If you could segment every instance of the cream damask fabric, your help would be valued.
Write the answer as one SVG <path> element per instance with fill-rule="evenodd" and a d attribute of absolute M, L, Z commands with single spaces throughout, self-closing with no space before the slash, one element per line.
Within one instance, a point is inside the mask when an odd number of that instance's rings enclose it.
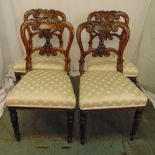
<path fill-rule="evenodd" d="M 32 69 L 51 69 L 64 70 L 65 63 L 65 59 L 64 55 L 59 53 L 57 56 L 45 56 L 47 55 L 42 56 L 38 53 L 40 52 L 36 52 L 32 54 Z M 25 73 L 26 72 L 25 67 L 25 58 L 24 58 L 20 60 L 18 60 L 20 61 L 16 63 L 14 67 L 14 71 L 17 72 Z"/>
<path fill-rule="evenodd" d="M 54 108 L 58 108 L 71 109 L 75 108 L 75 104 L 76 104 L 75 98 L 72 86 L 69 77 L 65 72 L 57 70 L 35 70 L 28 72 L 17 84 L 14 88 L 9 94 L 6 99 L 7 106 L 10 107 L 25 107 Z"/>
<path fill-rule="evenodd" d="M 109 71 L 116 70 L 117 66 L 116 68 L 117 62 L 117 58 L 116 54 L 112 53 L 111 54 L 109 57 L 93 57 L 90 53 L 86 58 L 86 71 L 107 71 L 105 70 Z M 130 77 L 136 77 L 138 73 L 136 66 L 129 60 L 125 58 L 124 63 L 124 67 L 123 67 L 125 76 Z"/>
<path fill-rule="evenodd" d="M 121 73 L 116 71 L 97 71 L 95 72 L 87 72 L 83 75 L 81 76 L 80 83 L 80 109 L 84 110 L 93 109 L 99 109 L 118 108 L 139 107 L 141 107 L 145 106 L 148 98 L 128 79 Z"/>

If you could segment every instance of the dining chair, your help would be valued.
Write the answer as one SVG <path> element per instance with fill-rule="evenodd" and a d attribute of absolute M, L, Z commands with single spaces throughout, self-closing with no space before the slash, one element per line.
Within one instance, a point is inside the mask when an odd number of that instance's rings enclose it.
<path fill-rule="evenodd" d="M 20 139 L 20 134 L 17 114 L 17 110 L 42 110 L 65 111 L 67 112 L 67 139 L 70 143 L 72 139 L 73 126 L 74 120 L 74 112 L 76 103 L 74 94 L 72 86 L 70 79 L 68 75 L 70 70 L 70 61 L 71 61 L 69 53 L 72 43 L 74 36 L 74 29 L 72 25 L 68 22 L 59 20 L 57 17 L 49 19 L 43 18 L 37 20 L 33 20 L 33 19 L 25 21 L 21 26 L 20 29 L 21 38 L 25 47 L 26 52 L 25 65 L 25 73 L 21 80 L 17 83 L 13 89 L 6 98 L 6 103 L 9 111 L 12 124 L 15 136 L 18 142 Z M 47 57 L 47 55 L 53 56 L 53 58 L 60 53 L 64 56 L 64 70 L 59 70 L 51 68 L 46 69 L 42 68 L 33 69 L 33 54 L 40 53 L 43 57 Z M 67 48 L 52 45 L 50 41 L 53 35 L 60 34 L 65 28 L 68 33 L 70 38 L 64 40 L 67 44 Z M 33 38 L 36 37 L 41 38 L 39 37 L 45 36 L 47 42 L 41 47 L 35 47 L 33 43 Z M 54 59 L 50 59 L 51 61 Z"/>
<path fill-rule="evenodd" d="M 87 55 L 85 59 L 85 68 L 83 66 L 80 70 L 81 73 L 84 73 L 85 70 L 88 71 L 99 71 L 112 70 L 116 70 L 117 55 L 115 53 L 111 53 L 109 57 L 101 57 L 103 56 L 96 57 L 96 55 L 92 55 L 91 53 Z M 119 22 L 120 21 L 125 24 L 129 26 L 129 17 L 125 12 L 119 11 L 93 11 L 95 12 L 91 12 L 88 16 L 87 19 L 88 23 L 90 21 L 101 21 L 114 20 Z M 137 67 L 135 65 L 131 60 L 125 57 L 124 58 L 124 65 L 123 67 L 125 76 L 127 77 L 135 83 L 136 83 L 136 77 L 138 73 Z M 96 46 L 92 43 L 95 43 L 95 39 L 97 38 L 97 35 L 92 33 L 89 33 L 88 49 L 90 50 L 93 49 L 93 45 Z M 115 40 L 113 42 L 114 46 L 118 48 L 118 43 L 119 37 L 124 33 L 123 31 L 121 32 L 120 30 L 119 35 L 116 35 L 115 33 L 111 39 Z M 83 60 L 85 58 L 82 58 L 80 59 L 81 63 L 84 63 Z M 109 43 L 111 45 L 107 40 L 103 41 L 108 44 Z M 112 17 L 113 15 L 115 18 L 115 19 Z M 82 53 L 81 55 L 83 55 Z"/>
<path fill-rule="evenodd" d="M 103 11 L 103 16 L 103 20 L 100 20 L 87 21 L 79 25 L 77 29 L 76 34 L 77 39 L 81 54 L 79 65 L 81 75 L 80 82 L 79 100 L 80 118 L 80 133 L 81 143 L 84 144 L 85 142 L 86 131 L 87 119 L 87 115 L 92 111 L 111 110 L 115 111 L 119 109 L 122 110 L 133 109 L 136 111 L 134 117 L 133 123 L 130 135 L 130 139 L 133 140 L 135 136 L 137 130 L 141 119 L 142 113 L 146 105 L 147 98 L 139 88 L 132 82 L 128 79 L 124 73 L 125 72 L 124 67 L 125 66 L 124 61 L 123 54 L 130 35 L 130 31 L 128 23 L 128 17 L 125 21 L 119 21 L 120 18 L 122 18 L 123 13 L 119 11 Z M 86 70 L 84 73 L 84 64 L 86 56 L 91 54 L 94 59 L 99 58 L 104 60 L 105 66 L 101 65 L 105 69 L 97 70 Z M 108 60 L 112 54 L 116 54 L 116 60 L 111 64 L 115 63 L 116 70 L 110 69 L 106 69 L 106 65 L 110 61 Z M 90 39 L 88 49 L 84 50 L 84 46 L 85 41 L 82 40 L 83 35 L 82 34 L 84 31 L 90 35 Z M 114 37 L 117 37 L 119 40 L 117 48 L 111 47 L 107 47 L 105 44 L 106 40 L 112 42 Z M 91 42 L 95 36 L 99 40 L 96 47 L 90 47 L 92 46 Z M 99 62 L 95 65 L 100 65 Z M 102 16 L 99 16 L 100 19 Z"/>
<path fill-rule="evenodd" d="M 39 51 L 41 52 L 36 52 L 32 54 L 32 55 L 33 61 L 32 59 L 33 66 L 32 70 L 39 69 L 50 69 L 63 70 L 64 68 L 64 56 L 60 53 L 56 55 L 50 52 L 50 50 L 55 42 L 56 39 L 60 40 L 59 41 L 59 48 L 63 48 L 63 34 L 64 30 L 60 30 L 62 31 L 52 33 L 52 36 L 48 35 L 47 31 L 42 31 L 39 36 L 40 39 L 38 41 L 37 38 L 33 38 L 37 45 L 39 41 L 39 44 L 44 43 L 44 50 Z M 50 9 L 51 10 L 43 9 L 32 9 L 27 11 L 26 11 L 24 15 L 24 22 L 26 22 L 30 20 L 34 20 L 38 21 L 45 20 L 48 22 L 54 21 L 57 20 L 66 22 L 66 17 L 64 13 L 58 10 Z M 26 52 L 25 55 L 15 63 L 14 67 L 14 71 L 16 76 L 17 81 L 19 81 L 20 80 L 22 75 L 24 75 L 26 71 L 25 64 L 25 60 Z M 31 36 L 31 31 L 29 27 L 28 26 L 27 31 L 28 35 Z M 32 41 L 30 40 L 29 40 L 30 42 Z M 44 56 L 44 57 L 41 56 L 45 55 Z"/>

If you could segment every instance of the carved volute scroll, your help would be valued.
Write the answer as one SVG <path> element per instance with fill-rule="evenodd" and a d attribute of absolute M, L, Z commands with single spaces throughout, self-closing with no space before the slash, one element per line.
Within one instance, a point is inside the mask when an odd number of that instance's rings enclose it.
<path fill-rule="evenodd" d="M 35 9 L 34 9 L 27 11 L 24 15 L 24 22 L 28 21 L 29 20 L 34 20 L 40 22 L 52 23 L 53 22 L 64 21 L 64 22 L 66 21 L 66 17 L 64 13 L 58 10 Z M 39 36 L 40 38 L 44 37 L 46 41 L 44 45 L 44 48 L 40 51 L 40 55 L 44 55 L 46 54 L 48 56 L 52 55 L 55 56 L 55 53 L 50 52 L 50 50 L 51 52 L 53 47 L 51 42 L 50 41 L 53 36 L 56 36 L 59 40 L 59 47 L 62 48 L 63 48 L 63 42 L 62 38 L 63 32 L 63 28 L 62 30 L 58 32 L 56 31 L 51 32 L 48 30 L 44 30 L 40 31 Z M 27 30 L 29 34 L 29 36 L 31 35 L 31 31 L 30 28 L 27 28 Z"/>
<path fill-rule="evenodd" d="M 24 17 L 24 21 L 26 21 L 32 19 L 44 18 L 48 19 L 46 18 L 53 19 L 60 19 L 62 21 L 66 21 L 66 17 L 64 13 L 58 10 L 52 10 L 54 9 L 49 10 L 39 9 L 31 9 L 33 10 L 28 10 L 30 11 L 25 12 Z"/>
<path fill-rule="evenodd" d="M 122 16 L 123 19 L 125 24 L 129 25 L 129 19 L 128 15 L 124 12 L 120 11 L 95 11 L 91 13 L 88 15 L 87 21 L 97 21 L 95 20 L 100 21 L 106 21 L 115 20 L 119 21 Z"/>
<path fill-rule="evenodd" d="M 39 20 L 41 21 L 35 20 L 30 20 L 23 22 L 23 23 L 20 28 L 20 32 L 23 43 L 25 47 L 27 56 L 26 57 L 26 71 L 28 71 L 32 69 L 32 67 L 31 56 L 33 52 L 37 52 L 38 50 L 41 52 L 39 53 L 43 54 L 45 53 L 41 53 L 42 52 L 46 51 L 48 55 L 57 55 L 57 52 L 61 52 L 65 57 L 65 71 L 69 72 L 70 68 L 70 62 L 69 53 L 70 49 L 74 36 L 74 30 L 73 26 L 69 23 L 65 21 L 59 21 L 59 19 L 57 20 L 51 20 L 50 22 L 47 20 Z M 51 36 L 56 32 L 61 32 L 65 29 L 67 29 L 69 33 L 69 38 L 67 46 L 66 50 L 62 47 L 53 47 L 50 41 Z M 45 45 L 42 47 L 33 48 L 33 37 L 39 34 L 40 38 L 42 34 L 44 36 L 47 38 Z M 31 30 L 30 31 L 30 33 L 28 33 L 29 36 L 26 35 L 27 29 Z"/>
<path fill-rule="evenodd" d="M 77 39 L 79 47 L 81 52 L 80 65 L 80 73 L 83 74 L 84 72 L 84 63 L 85 58 L 88 54 L 92 53 L 92 56 L 96 57 L 98 56 L 103 57 L 101 56 L 106 56 L 106 57 L 110 55 L 110 51 L 116 53 L 118 57 L 117 60 L 117 70 L 121 72 L 123 72 L 123 53 L 126 45 L 128 41 L 130 35 L 130 31 L 128 26 L 129 22 L 129 18 L 127 14 L 120 11 L 97 11 L 89 14 L 87 21 L 79 25 L 76 32 Z M 88 50 L 84 50 L 81 37 L 81 34 L 84 29 L 88 32 L 90 37 L 89 39 L 88 46 Z M 113 40 L 116 36 L 119 40 L 119 48 L 117 49 L 110 47 L 106 47 L 105 42 L 107 40 Z M 99 40 L 99 43 L 97 47 L 98 48 L 93 48 L 93 41 L 96 36 Z"/>

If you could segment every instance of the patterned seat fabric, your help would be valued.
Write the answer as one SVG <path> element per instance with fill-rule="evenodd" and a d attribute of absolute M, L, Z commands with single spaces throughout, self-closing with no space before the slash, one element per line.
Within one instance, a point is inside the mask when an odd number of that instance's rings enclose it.
<path fill-rule="evenodd" d="M 76 103 L 74 94 L 70 79 L 66 73 L 62 71 L 56 70 L 34 70 L 29 72 L 23 77 L 6 98 L 7 106 L 10 107 L 30 107 L 35 108 L 33 107 L 42 108 L 62 108 L 71 109 L 75 108 L 75 103 Z"/>
<path fill-rule="evenodd" d="M 95 109 L 102 109 L 119 108 L 140 107 L 144 107 L 146 104 L 147 98 L 134 84 L 121 73 L 116 71 L 98 71 L 94 72 L 87 72 L 81 77 L 80 84 L 80 109 L 82 110 Z"/>
<path fill-rule="evenodd" d="M 42 56 L 38 53 L 40 52 L 36 52 L 32 54 L 32 70 L 34 69 L 38 70 L 36 69 L 51 69 L 64 70 L 65 61 L 64 60 L 65 58 L 63 54 L 59 54 L 56 56 L 45 56 L 47 55 Z M 24 58 L 20 60 L 18 60 L 20 61 L 16 63 L 14 67 L 14 70 L 17 74 L 17 72 L 24 73 L 26 72 L 25 67 L 25 63 L 26 63 Z"/>
<path fill-rule="evenodd" d="M 86 71 L 112 71 L 116 70 L 117 55 L 113 53 L 110 53 L 112 54 L 108 57 L 92 57 L 92 55 L 87 56 L 86 59 Z M 129 60 L 127 59 L 125 59 L 124 62 L 123 72 L 125 76 L 130 77 L 136 77 L 138 73 L 136 66 Z"/>

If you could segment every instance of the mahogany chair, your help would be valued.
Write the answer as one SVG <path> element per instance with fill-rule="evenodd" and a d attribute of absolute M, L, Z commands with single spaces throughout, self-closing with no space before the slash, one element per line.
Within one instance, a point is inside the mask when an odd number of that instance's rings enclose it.
<path fill-rule="evenodd" d="M 39 52 L 35 53 L 32 54 L 33 61 L 32 59 L 33 66 L 32 70 L 37 69 L 52 69 L 63 70 L 64 68 L 64 56 L 61 54 L 54 55 L 50 50 L 52 47 L 54 43 L 53 43 L 58 37 L 59 43 L 59 48 L 63 48 L 63 34 L 64 30 L 60 30 L 62 31 L 52 33 L 52 36 L 48 35 L 48 33 L 47 32 L 41 33 L 39 37 L 45 40 L 44 48 L 45 49 Z M 57 20 L 66 22 L 66 17 L 64 13 L 58 10 L 52 10 L 54 9 L 49 10 L 39 9 L 34 9 L 27 11 L 24 15 L 24 22 L 26 22 L 30 20 L 34 20 L 38 21 L 45 20 L 48 22 L 52 21 L 59 19 Z M 25 65 L 25 56 L 17 62 L 14 66 L 14 70 L 16 77 L 16 78 L 18 81 L 21 77 L 21 75 L 25 74 L 26 70 Z M 31 37 L 31 32 L 29 28 L 27 28 L 27 32 Z M 43 57 L 42 57 L 43 55 L 47 55 Z M 29 40 L 31 43 L 30 37 Z M 56 38 L 53 38 L 54 37 Z M 34 39 L 35 41 L 35 38 Z M 37 40 L 36 41 L 37 43 Z"/>
<path fill-rule="evenodd" d="M 142 113 L 147 101 L 147 97 L 137 88 L 135 84 L 130 81 L 123 73 L 124 73 L 123 53 L 125 48 L 128 41 L 130 32 L 128 24 L 128 20 L 125 20 L 125 22 L 119 21 L 120 18 L 125 15 L 124 13 L 115 11 L 106 11 L 102 14 L 103 16 L 103 20 L 99 20 L 89 21 L 83 23 L 78 26 L 76 33 L 78 43 L 81 53 L 80 64 L 79 68 L 81 73 L 80 84 L 79 100 L 80 116 L 80 131 L 81 143 L 84 144 L 85 140 L 86 129 L 87 117 L 88 112 L 99 110 L 115 110 L 119 109 L 123 110 L 128 109 L 134 109 L 136 110 L 132 127 L 130 140 L 133 140 L 140 122 Z M 84 64 L 86 56 L 90 53 L 94 58 L 102 58 L 105 63 L 110 63 L 106 61 L 112 54 L 112 53 L 116 55 L 117 58 L 115 64 L 116 70 L 92 70 L 84 72 Z M 84 50 L 84 41 L 82 41 L 82 33 L 85 30 L 90 36 L 89 46 L 88 50 Z M 119 40 L 118 44 L 118 48 L 106 47 L 105 42 L 107 40 L 112 42 L 114 37 L 117 37 Z M 98 44 L 96 48 L 92 48 L 92 41 L 94 37 L 97 37 L 99 40 Z"/>
<path fill-rule="evenodd" d="M 105 60 L 105 58 L 101 56 L 97 57 L 94 55 L 92 55 L 91 53 L 87 55 L 85 59 L 85 69 L 83 66 L 80 70 L 81 73 L 84 73 L 85 70 L 88 71 L 99 71 L 112 70 L 116 70 L 116 67 L 117 55 L 113 53 L 107 58 Z M 124 71 L 123 73 L 130 79 L 134 82 L 136 83 L 136 77 L 138 73 L 138 71 L 136 67 L 129 59 L 125 58 L 124 59 Z M 94 11 L 88 15 L 87 20 L 88 22 L 93 21 L 100 21 L 113 20 L 111 16 L 109 16 L 109 12 L 106 11 Z M 123 12 L 119 11 L 110 11 L 110 13 L 114 15 L 115 16 L 115 20 L 120 21 L 125 24 L 128 25 L 129 25 L 129 18 L 127 14 Z M 89 50 L 93 50 L 93 43 L 95 40 L 97 36 L 95 33 L 89 33 L 90 38 L 89 39 L 88 44 L 88 48 Z M 114 39 L 116 43 L 114 44 L 117 44 L 117 39 L 121 36 L 121 32 L 122 34 L 125 32 L 121 31 L 119 35 L 114 35 L 112 36 L 114 37 L 109 39 Z M 81 63 L 84 63 L 83 58 L 80 59 Z M 104 46 L 102 43 L 101 46 Z M 102 52 L 101 50 L 101 54 L 102 56 Z M 82 53 L 81 55 L 83 55 Z"/>
<path fill-rule="evenodd" d="M 69 53 L 70 49 L 74 36 L 74 30 L 73 26 L 69 23 L 65 21 L 61 21 L 57 18 L 47 19 L 42 18 L 39 20 L 30 20 L 26 21 L 21 25 L 20 32 L 22 40 L 26 50 L 26 56 L 25 61 L 26 59 L 26 73 L 20 81 L 16 85 L 13 89 L 8 95 L 6 99 L 7 106 L 9 110 L 12 124 L 14 131 L 15 136 L 18 141 L 20 140 L 20 134 L 19 130 L 18 119 L 16 110 L 26 110 L 24 109 L 42 110 L 46 109 L 60 111 L 67 111 L 67 122 L 68 134 L 67 138 L 68 142 L 71 142 L 72 138 L 73 125 L 74 121 L 74 111 L 76 102 L 72 86 L 70 79 L 68 75 L 70 70 L 70 60 Z M 65 60 L 64 70 L 48 69 L 49 70 L 43 69 L 37 69 L 33 70 L 33 59 L 32 55 L 38 52 L 43 56 L 49 55 L 56 56 L 59 52 L 64 56 Z M 52 36 L 63 31 L 65 28 L 68 32 L 69 36 L 68 42 L 66 39 L 67 44 L 67 48 L 59 47 L 55 47 L 51 45 L 50 40 Z M 41 47 L 33 47 L 33 38 L 37 36 L 40 37 L 45 36 L 47 39 L 45 44 Z M 27 33 L 28 29 L 30 31 Z"/>

